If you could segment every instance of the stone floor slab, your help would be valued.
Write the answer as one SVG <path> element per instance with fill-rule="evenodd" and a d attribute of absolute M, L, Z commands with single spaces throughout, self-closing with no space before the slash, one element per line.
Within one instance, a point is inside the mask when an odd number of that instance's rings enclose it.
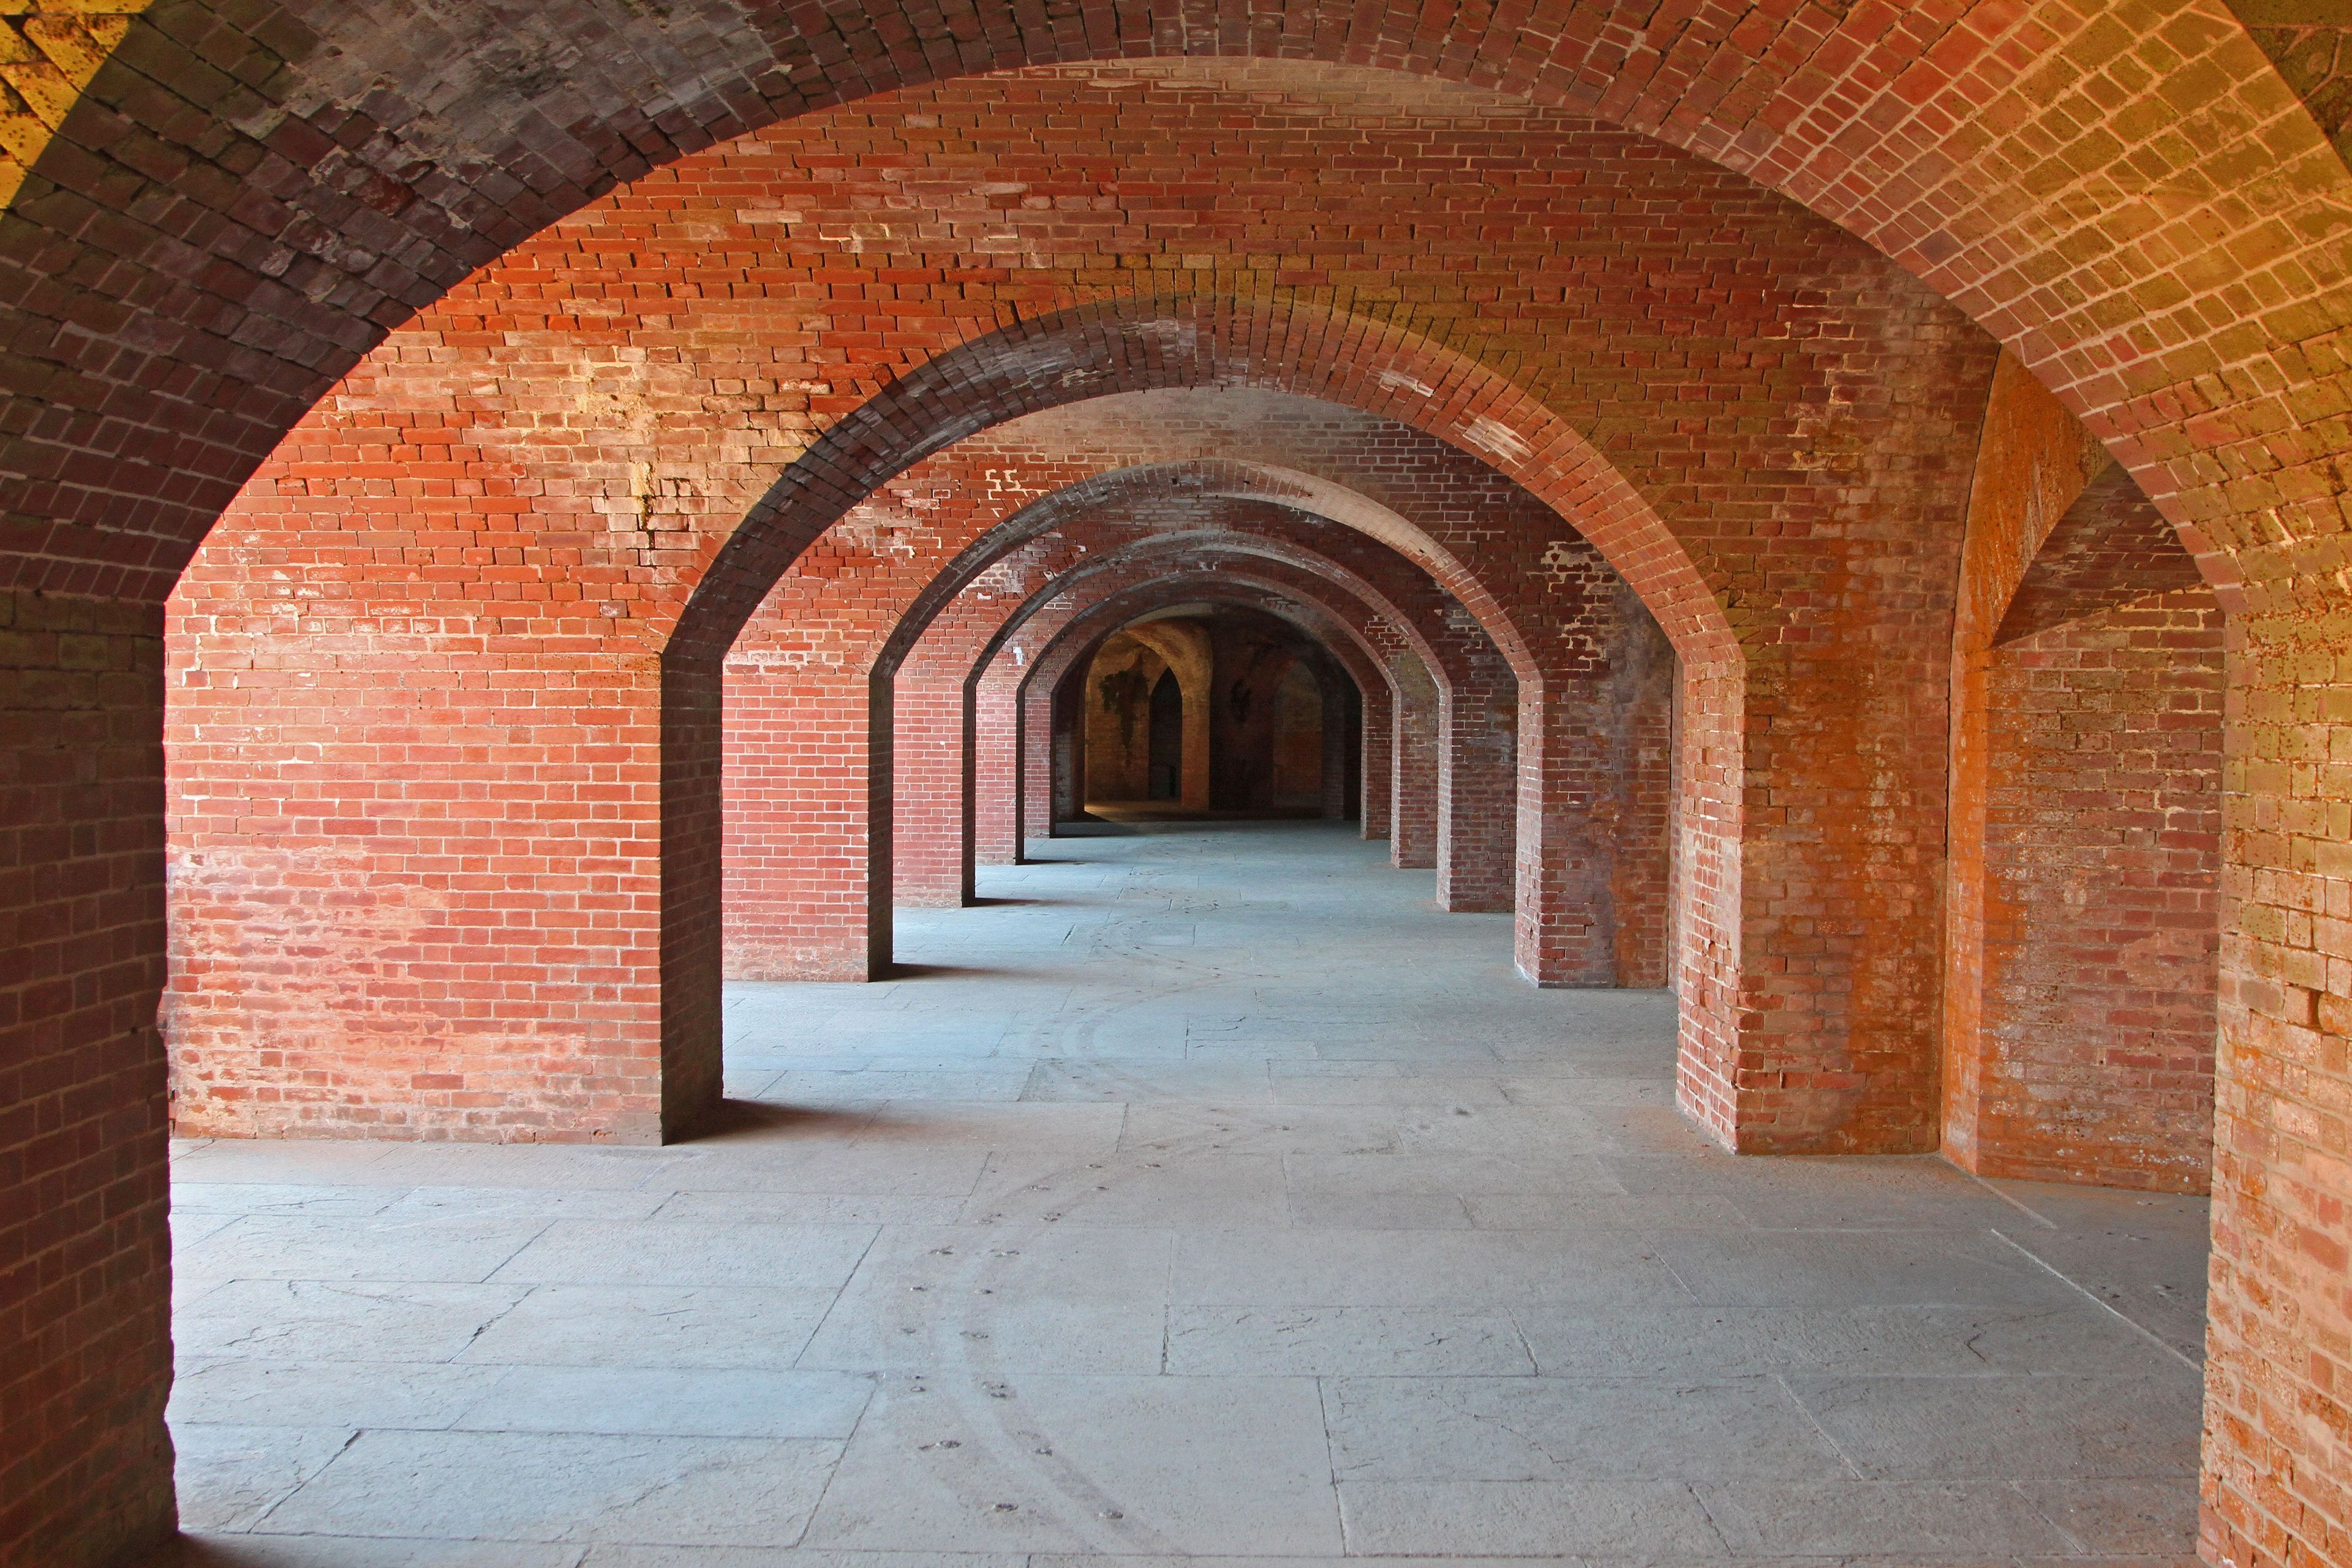
<path fill-rule="evenodd" d="M 1472 1554 L 1517 1558 L 1595 1557 L 1648 1562 L 1653 1555 L 1705 1558 L 1723 1555 L 1723 1542 L 1691 1489 L 1676 1482 L 1574 1483 L 1556 1482 L 1413 1481 L 1344 1483 L 1340 1489 L 1349 1554 L 1362 1556 Z"/>
<path fill-rule="evenodd" d="M 842 1451 L 839 1443 L 546 1434 L 384 1431 L 362 1434 L 338 1458 L 274 1510 L 258 1529 L 263 1533 L 327 1533 L 534 1542 L 619 1542 L 677 1544 L 767 1545 L 797 1542 Z"/>
<path fill-rule="evenodd" d="M 1010 1225 L 887 1228 L 802 1357 L 800 1365 L 845 1370 L 910 1369 L 1150 1373 L 1161 1366 L 1171 1241 L 1170 1232 L 1136 1226 Z"/>
<path fill-rule="evenodd" d="M 644 1286 L 547 1285 L 531 1288 L 513 1309 L 485 1326 L 457 1356 L 461 1362 L 504 1364 L 783 1369 L 792 1367 L 839 1294 L 835 1289 L 758 1286 L 647 1285 Z"/>
<path fill-rule="evenodd" d="M 706 1222 L 681 1218 L 632 1222 L 561 1221 L 548 1225 L 499 1270 L 498 1282 L 520 1284 L 676 1284 L 817 1289 L 844 1283 L 877 1233 L 877 1226 Z"/>
<path fill-rule="evenodd" d="M 1337 1553 L 1340 1544 L 1317 1387 L 1311 1379 L 1009 1376 L 998 1382 L 946 1378 L 891 1383 L 863 1422 L 810 1531 L 810 1544 L 833 1547 L 1202 1555 Z"/>
<path fill-rule="evenodd" d="M 1367 1307 L 1253 1308 L 1182 1306 L 1170 1309 L 1165 1367 L 1177 1375 L 1444 1375 L 1479 1378 L 1533 1376 L 1536 1366 L 1508 1314 L 1496 1311 Z"/>
<path fill-rule="evenodd" d="M 1664 993 L 1535 991 L 1512 973 L 1508 917 L 1437 913 L 1428 880 L 1329 826 L 1299 824 L 1036 843 L 1037 864 L 982 870 L 983 907 L 898 911 L 902 977 L 871 985 L 731 985 L 724 1004 L 732 1100 L 711 1134 L 671 1148 L 220 1142 L 175 1148 L 182 1384 L 171 1413 L 200 1568 L 1325 1568 L 1375 1553 L 1396 1568 L 1546 1563 L 1640 1568 L 2181 1568 L 2192 1542 L 2202 1204 L 1974 1179 L 1937 1159 L 1735 1158 L 1673 1108 L 1675 1001 Z"/>
<path fill-rule="evenodd" d="M 1621 1479 L 1835 1479 L 1852 1473 L 1842 1457 L 1777 1380 L 1571 1379 L 1385 1376 L 1334 1379 L 1325 1391 L 1335 1473 L 1341 1481 L 1594 1481 Z"/>

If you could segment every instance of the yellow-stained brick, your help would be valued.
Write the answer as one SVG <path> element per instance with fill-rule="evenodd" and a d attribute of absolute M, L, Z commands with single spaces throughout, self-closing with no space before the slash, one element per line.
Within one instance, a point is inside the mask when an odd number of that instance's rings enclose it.
<path fill-rule="evenodd" d="M 49 128 L 30 113 L 0 113 L 0 152 L 22 170 L 29 170 L 52 136 Z"/>
<path fill-rule="evenodd" d="M 33 113 L 53 131 L 61 124 L 79 95 L 76 88 L 57 67 L 43 60 L 26 63 L 0 64 L 0 80 L 4 80 L 22 97 Z"/>
<path fill-rule="evenodd" d="M 111 47 L 94 37 L 89 28 L 80 20 L 52 16 L 34 16 L 22 24 L 23 37 L 40 50 L 76 87 L 87 86 L 103 62 Z M 127 27 L 127 18 L 109 18 L 121 27 Z"/>

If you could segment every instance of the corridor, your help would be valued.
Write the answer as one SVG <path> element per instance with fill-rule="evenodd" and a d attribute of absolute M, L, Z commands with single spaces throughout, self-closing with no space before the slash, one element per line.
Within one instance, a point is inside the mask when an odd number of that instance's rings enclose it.
<path fill-rule="evenodd" d="M 194 1561 L 236 1568 L 1010 1563 L 1025 1557 L 1535 1558 L 1629 1562 L 2193 1560 L 2206 1222 L 2202 1200 L 1975 1180 L 1937 1159 L 1734 1160 L 1674 1109 L 1674 1005 L 1664 993 L 1533 991 L 1512 975 L 1510 916 L 1437 913 L 1429 885 L 1338 825 L 1284 822 L 1038 842 L 1046 863 L 982 871 L 981 907 L 898 913 L 902 977 L 872 985 L 736 984 L 728 991 L 729 1131 L 672 1148 L 216 1141 L 174 1150 L 178 1381 L 171 1417 Z"/>

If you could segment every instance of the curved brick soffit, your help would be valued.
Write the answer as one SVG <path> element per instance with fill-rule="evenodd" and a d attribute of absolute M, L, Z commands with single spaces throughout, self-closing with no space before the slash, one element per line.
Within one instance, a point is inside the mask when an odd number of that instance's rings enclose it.
<path fill-rule="evenodd" d="M 1613 465 L 1552 412 L 1472 359 L 1392 324 L 1307 304 L 1189 295 L 1096 301 L 996 329 L 933 357 L 836 422 L 793 461 L 718 550 L 679 617 L 663 656 L 673 669 L 713 669 L 778 578 L 817 536 L 898 473 L 966 437 L 1026 415 L 1104 395 L 1176 386 L 1253 387 L 1323 399 L 1399 422 L 1446 441 L 1541 499 L 1632 584 L 1686 661 L 1707 666 L 1738 658 L 1730 621 L 1677 539 Z M 1534 668 L 1499 605 L 1465 574 L 1446 584 L 1523 668 Z M 1371 526 L 1420 532 L 1387 508 L 1304 474 L 1284 480 Z"/>
<path fill-rule="evenodd" d="M 1550 3 L 1480 24 L 1450 6 L 1276 10 L 1234 0 L 1066 19 L 961 0 L 911 14 L 874 6 L 699 0 L 622 8 L 453 1 L 428 13 L 385 0 L 290 0 L 250 35 L 222 24 L 212 0 L 163 0 L 135 23 L 61 21 L 142 0 L 37 0 L 9 37 L 20 55 L 12 152 L 33 166 L 5 216 L 28 225 L 0 249 L 2 302 L 21 313 L 0 470 L 26 478 L 15 578 L 58 591 L 157 599 L 236 489 L 298 418 L 388 331 L 506 249 L 600 195 L 678 156 L 814 108 L 944 78 L 1034 65 L 1183 56 L 1304 58 L 1460 81 L 1613 123 L 1720 163 L 1837 223 L 1916 275 L 2015 352 L 2133 473 L 2220 589 L 2261 578 L 2253 605 L 2282 605 L 2305 581 L 2341 594 L 2340 505 L 2322 479 L 2347 443 L 2326 383 L 2347 373 L 2311 344 L 2342 329 L 2352 175 L 2302 100 L 2221 0 L 2073 7 L 1987 0 L 1938 6 L 1660 6 L 1635 23 L 1610 0 Z"/>
<path fill-rule="evenodd" d="M 1486 605 L 1488 614 L 1472 613 L 1522 682 L 1540 678 L 1521 630 L 1455 560 L 1407 519 L 1361 493 L 1299 471 L 1251 462 L 1194 460 L 1139 465 L 1108 471 L 1036 497 L 958 554 L 908 607 L 877 652 L 874 667 L 894 671 L 953 599 L 1011 552 L 1049 532 L 1118 509 L 1138 498 L 1166 500 L 1172 491 L 1204 507 L 1225 501 L 1248 501 L 1280 507 L 1313 521 L 1331 522 L 1362 532 L 1431 575 L 1438 588 L 1465 605 Z M 1430 654 L 1402 613 L 1391 605 L 1382 613 L 1412 637 L 1425 660 Z M 1024 608 L 1010 618 L 989 651 L 992 652 L 1031 610 Z M 1359 575 L 1317 554 L 1315 570 L 1347 573 L 1370 591 Z M 1035 592 L 1045 596 L 1057 590 L 1051 578 Z"/>
<path fill-rule="evenodd" d="M 1168 574 L 1169 582 L 1199 580 L 1192 563 L 1204 563 L 1213 570 L 1227 570 L 1227 563 L 1275 562 L 1321 581 L 1357 607 L 1357 616 L 1346 616 L 1336 604 L 1324 606 L 1349 625 L 1350 638 L 1382 671 L 1382 685 L 1394 689 L 1378 648 L 1356 628 L 1362 619 L 1386 623 L 1412 651 L 1442 689 L 1450 685 L 1444 662 L 1411 618 L 1379 589 L 1355 571 L 1316 552 L 1287 542 L 1257 538 L 1228 527 L 1175 532 L 1139 541 L 1097 555 L 1049 579 L 1013 608 L 979 650 L 966 677 L 967 686 L 982 677 L 1003 647 L 1022 628 L 1058 602 L 1085 593 L 1089 583 L 1168 556 L 1181 559 L 1185 566 Z M 1142 592 L 1156 585 L 1139 583 L 1130 591 Z"/>
<path fill-rule="evenodd" d="M 1363 676 L 1335 646 L 1334 629 L 1352 649 L 1379 668 L 1381 661 L 1347 616 L 1309 595 L 1306 588 L 1242 568 L 1222 567 L 1213 571 L 1178 574 L 1112 591 L 1075 613 L 1032 660 L 1016 690 L 1024 699 L 1034 680 L 1052 668 L 1055 684 L 1087 657 L 1089 650 L 1134 620 L 1171 602 L 1171 593 L 1184 601 L 1233 604 L 1280 615 L 1339 663 L 1364 689 Z M 1277 600 L 1288 607 L 1288 614 L 1255 596 L 1241 596 L 1244 590 Z"/>

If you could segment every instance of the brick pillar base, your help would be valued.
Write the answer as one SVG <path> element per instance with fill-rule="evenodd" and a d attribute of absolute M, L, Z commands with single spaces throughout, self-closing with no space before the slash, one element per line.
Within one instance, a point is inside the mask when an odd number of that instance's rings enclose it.
<path fill-rule="evenodd" d="M 1517 818 L 1516 722 L 1508 685 L 1496 689 L 1454 689 L 1442 705 L 1437 836 L 1437 895 L 1440 907 L 1454 912 L 1504 910 L 1512 907 Z"/>

